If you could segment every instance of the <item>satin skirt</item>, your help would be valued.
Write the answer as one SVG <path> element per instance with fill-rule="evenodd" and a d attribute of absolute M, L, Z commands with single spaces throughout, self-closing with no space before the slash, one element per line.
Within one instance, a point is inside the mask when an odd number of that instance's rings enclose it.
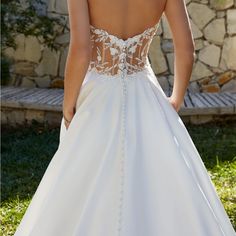
<path fill-rule="evenodd" d="M 182 120 L 167 99 L 151 68 L 150 66 L 142 71 L 126 76 L 112 76 L 102 75 L 93 71 L 88 71 L 81 87 L 76 104 L 76 112 L 67 130 L 62 116 L 60 130 L 60 142 L 57 150 L 47 168 L 42 179 L 14 235 L 19 236 L 191 236 L 232 236 L 236 235 L 231 223 L 201 158 Z"/>

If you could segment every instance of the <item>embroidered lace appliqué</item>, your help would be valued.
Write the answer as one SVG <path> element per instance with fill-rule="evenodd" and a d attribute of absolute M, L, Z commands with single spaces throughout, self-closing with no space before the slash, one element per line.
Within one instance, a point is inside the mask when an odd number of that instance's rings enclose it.
<path fill-rule="evenodd" d="M 119 74 L 125 71 L 127 75 L 143 70 L 148 64 L 148 53 L 149 47 L 154 36 L 157 30 L 159 22 L 152 27 L 148 28 L 141 33 L 129 38 L 125 40 L 118 37 L 114 35 L 110 34 L 105 30 L 97 28 L 91 25 L 90 26 L 91 31 L 92 51 L 92 56 L 90 64 L 88 70 L 93 71 L 111 76 Z"/>

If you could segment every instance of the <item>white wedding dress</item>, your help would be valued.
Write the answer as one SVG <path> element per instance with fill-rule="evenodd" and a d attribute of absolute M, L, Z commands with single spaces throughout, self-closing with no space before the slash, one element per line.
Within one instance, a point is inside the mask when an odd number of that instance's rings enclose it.
<path fill-rule="evenodd" d="M 91 62 L 76 102 L 76 112 L 68 129 L 65 128 L 63 117 L 61 121 L 59 146 L 48 167 L 14 236 L 232 236 L 236 234 L 198 152 L 183 122 L 168 100 L 156 78 L 148 60 L 148 52 L 150 44 L 157 30 L 159 23 L 143 32 L 125 40 L 91 25 L 91 39 L 93 43 L 93 50 Z"/>

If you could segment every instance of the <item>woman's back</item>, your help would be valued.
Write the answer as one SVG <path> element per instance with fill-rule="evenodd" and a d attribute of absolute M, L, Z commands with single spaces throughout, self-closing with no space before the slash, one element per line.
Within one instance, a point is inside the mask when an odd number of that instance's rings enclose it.
<path fill-rule="evenodd" d="M 174 83 L 171 102 L 178 110 L 182 102 L 191 76 L 194 57 L 194 42 L 186 7 L 184 0 L 121 0 L 117 1 L 113 0 L 67 0 L 69 13 L 70 37 L 70 42 L 64 76 L 65 80 L 64 87 L 65 107 L 69 107 L 68 109 L 71 117 L 74 112 L 73 104 L 75 104 L 80 88 L 91 63 L 91 51 L 92 57 L 96 56 L 95 51 L 97 47 L 92 48 L 91 31 L 91 25 L 96 28 L 105 30 L 104 33 L 108 33 L 118 38 L 123 40 L 143 32 L 144 30 L 160 21 L 160 17 L 164 13 L 168 21 L 173 38 L 175 56 L 174 65 Z M 99 54 L 96 59 L 101 59 Z M 67 82 L 69 77 L 71 82 Z"/>
<path fill-rule="evenodd" d="M 165 6 L 166 0 L 122 0 L 118 1 L 114 0 L 99 0 L 99 4 L 97 0 L 88 0 L 89 11 L 90 19 L 90 23 L 98 28 L 106 29 L 111 34 L 119 36 L 119 38 L 126 39 L 142 32 L 147 28 L 152 26 L 156 24 L 159 20 L 163 12 Z"/>

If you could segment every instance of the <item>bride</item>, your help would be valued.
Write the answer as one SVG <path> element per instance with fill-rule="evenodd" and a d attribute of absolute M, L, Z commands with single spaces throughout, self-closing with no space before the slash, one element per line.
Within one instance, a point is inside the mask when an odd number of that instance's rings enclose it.
<path fill-rule="evenodd" d="M 70 31 L 70 42 L 65 71 L 65 81 L 63 107 L 63 115 L 60 128 L 60 143 L 14 235 L 19 236 L 220 236 L 234 236 L 235 232 L 198 152 L 184 124 L 178 114 L 179 109 L 183 101 L 190 77 L 194 60 L 194 44 L 184 0 L 68 0 Z M 163 12 L 168 20 L 173 37 L 175 57 L 175 70 L 173 91 L 170 97 L 166 96 L 156 78 L 148 59 L 149 46 L 159 26 Z"/>

